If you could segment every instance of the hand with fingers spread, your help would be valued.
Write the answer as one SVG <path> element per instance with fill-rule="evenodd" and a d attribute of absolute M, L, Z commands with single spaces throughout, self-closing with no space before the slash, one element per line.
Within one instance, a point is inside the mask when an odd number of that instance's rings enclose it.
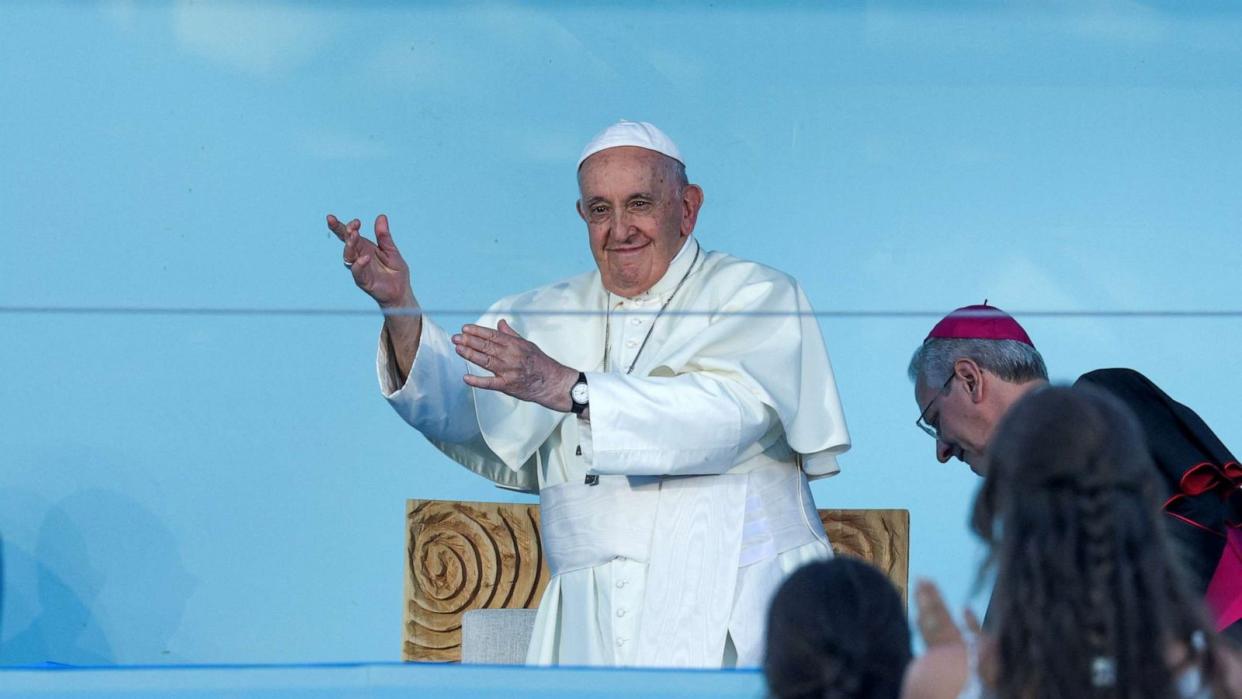
<path fill-rule="evenodd" d="M 521 337 L 505 320 L 501 320 L 496 330 L 473 324 L 465 325 L 461 333 L 453 336 L 452 340 L 459 355 L 494 375 L 490 377 L 470 375 L 464 377 L 465 382 L 472 387 L 498 391 L 522 400 L 536 403 L 556 411 L 569 412 L 571 407 L 570 390 L 578 378 L 578 371 L 565 366 L 548 356 L 535 344 Z"/>
<path fill-rule="evenodd" d="M 409 268 L 395 244 L 390 232 L 386 215 L 380 214 L 374 222 L 375 242 L 369 240 L 360 235 L 361 222 L 356 218 L 345 224 L 333 215 L 327 214 L 327 226 L 344 243 L 343 262 L 352 274 L 355 284 L 375 300 L 382 309 L 418 310 L 418 303 L 412 292 Z M 384 338 L 395 361 L 399 382 L 403 383 L 410 372 L 418 347 L 421 334 L 421 316 L 416 314 L 390 314 L 385 317 Z"/>

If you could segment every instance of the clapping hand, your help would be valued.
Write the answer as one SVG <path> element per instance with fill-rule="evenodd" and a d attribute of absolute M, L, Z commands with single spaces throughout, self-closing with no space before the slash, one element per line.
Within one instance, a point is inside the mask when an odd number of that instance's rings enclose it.
<path fill-rule="evenodd" d="M 501 320 L 496 330 L 473 324 L 465 325 L 461 333 L 453 336 L 452 340 L 460 356 L 493 374 L 489 377 L 470 375 L 464 377 L 465 382 L 472 387 L 499 391 L 524 401 L 534 402 L 556 411 L 569 412 L 571 405 L 569 393 L 578 376 L 578 372 L 559 363 L 547 355 L 535 344 L 521 337 L 505 320 Z"/>

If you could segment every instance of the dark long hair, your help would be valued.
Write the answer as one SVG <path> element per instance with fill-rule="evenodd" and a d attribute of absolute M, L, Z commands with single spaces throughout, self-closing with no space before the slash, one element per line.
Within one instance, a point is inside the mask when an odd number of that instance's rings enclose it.
<path fill-rule="evenodd" d="M 1169 650 L 1184 646 L 1189 661 L 1216 690 L 1215 697 L 1228 696 L 1215 661 L 1217 641 L 1175 561 L 1175 554 L 1161 521 L 1158 476 L 1134 416 L 1115 398 L 1095 389 L 1051 387 L 1037 391 L 1018 402 L 1003 419 L 990 443 L 986 478 L 973 510 L 973 529 L 991 548 L 989 564 L 995 567 L 996 579 L 989 620 L 995 632 L 996 696 L 1006 699 L 1174 698 L 1178 668 L 1170 668 Z"/>
<path fill-rule="evenodd" d="M 862 561 L 844 556 L 809 564 L 795 571 L 777 591 L 769 611 L 764 669 L 771 695 L 783 699 L 896 699 L 900 693 L 903 673 L 911 658 L 910 632 L 903 603 L 896 588 L 881 571 Z"/>

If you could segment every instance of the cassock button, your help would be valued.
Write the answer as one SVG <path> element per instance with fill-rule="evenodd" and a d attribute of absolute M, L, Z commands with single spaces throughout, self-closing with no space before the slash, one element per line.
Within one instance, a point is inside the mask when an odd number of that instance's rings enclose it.
<path fill-rule="evenodd" d="M 630 340 L 626 342 L 626 346 L 630 348 L 634 348 L 638 344 L 636 340 Z"/>
<path fill-rule="evenodd" d="M 626 639 L 622 638 L 618 638 L 617 640 L 616 638 L 616 645 L 617 647 L 621 647 L 626 643 Z"/>
<path fill-rule="evenodd" d="M 620 589 L 625 587 L 627 583 L 628 582 L 624 580 L 620 580 L 615 583 L 616 588 Z"/>
<path fill-rule="evenodd" d="M 616 611 L 616 615 L 619 619 L 623 617 L 627 614 L 625 609 L 619 609 Z"/>
<path fill-rule="evenodd" d="M 642 319 L 636 317 L 631 319 L 631 324 L 635 326 L 638 326 L 642 324 Z"/>

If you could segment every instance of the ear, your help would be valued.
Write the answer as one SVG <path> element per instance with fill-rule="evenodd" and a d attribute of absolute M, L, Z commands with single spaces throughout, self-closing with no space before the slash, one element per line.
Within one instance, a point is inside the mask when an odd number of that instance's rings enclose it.
<path fill-rule="evenodd" d="M 575 203 L 575 209 L 580 217 L 585 223 L 588 220 L 581 199 L 577 199 Z"/>
<path fill-rule="evenodd" d="M 704 192 L 698 185 L 688 184 L 683 189 L 681 198 L 683 207 L 680 230 L 682 237 L 688 236 L 694 231 L 699 211 L 704 203 Z"/>
<path fill-rule="evenodd" d="M 985 373 L 974 360 L 966 358 L 960 358 L 954 362 L 954 373 L 961 379 L 969 394 L 973 403 L 979 403 L 983 401 L 985 393 Z"/>

